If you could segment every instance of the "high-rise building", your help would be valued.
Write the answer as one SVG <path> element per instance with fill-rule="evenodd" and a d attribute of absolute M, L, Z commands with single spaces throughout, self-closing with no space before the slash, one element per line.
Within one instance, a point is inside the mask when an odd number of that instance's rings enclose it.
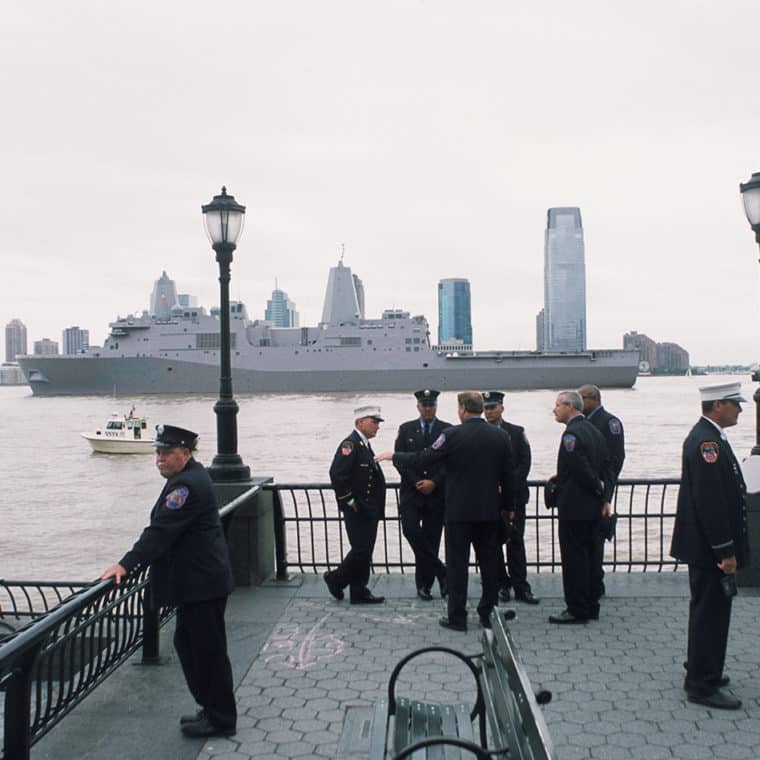
<path fill-rule="evenodd" d="M 172 308 L 178 304 L 178 297 L 175 282 L 167 276 L 166 271 L 163 271 L 161 277 L 155 282 L 151 297 L 150 308 L 150 314 L 159 319 L 169 319 Z"/>
<path fill-rule="evenodd" d="M 62 336 L 62 340 L 63 354 L 68 355 L 72 355 L 84 353 L 89 349 L 89 331 L 75 326 L 63 329 Z"/>
<path fill-rule="evenodd" d="M 355 274 L 352 275 L 359 309 L 359 315 L 361 319 L 365 319 L 365 297 L 363 283 L 361 279 Z"/>
<path fill-rule="evenodd" d="M 57 355 L 59 352 L 59 343 L 48 338 L 44 338 L 33 343 L 33 351 L 34 355 Z"/>
<path fill-rule="evenodd" d="M 281 290 L 276 287 L 272 292 L 271 299 L 267 300 L 267 304 L 264 319 L 272 323 L 274 327 L 299 327 L 299 317 L 293 302 L 288 299 L 287 293 Z"/>
<path fill-rule="evenodd" d="M 679 345 L 671 342 L 656 342 L 647 335 L 634 331 L 625 334 L 623 338 L 623 346 L 625 350 L 637 350 L 639 354 L 640 366 L 644 371 L 649 371 L 653 374 L 684 374 L 688 371 L 690 364 L 689 352 Z"/>
<path fill-rule="evenodd" d="M 586 350 L 585 252 L 580 209 L 576 207 L 548 208 L 544 258 L 544 288 L 543 345 L 538 349 L 547 352 L 577 352 Z"/>
<path fill-rule="evenodd" d="M 470 286 L 468 279 L 453 278 L 441 280 L 438 285 L 438 345 L 460 342 L 466 347 L 472 347 L 471 301 Z"/>
<path fill-rule="evenodd" d="M 5 358 L 6 362 L 15 362 L 17 355 L 25 355 L 27 352 L 27 333 L 26 326 L 18 319 L 13 319 L 5 326 Z"/>

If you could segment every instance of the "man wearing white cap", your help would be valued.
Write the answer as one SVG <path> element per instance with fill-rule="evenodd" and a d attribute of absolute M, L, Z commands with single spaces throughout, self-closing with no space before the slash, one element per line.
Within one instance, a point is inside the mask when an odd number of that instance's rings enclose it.
<path fill-rule="evenodd" d="M 384 597 L 374 596 L 367 587 L 379 520 L 384 517 L 385 505 L 385 480 L 381 469 L 375 461 L 369 440 L 377 435 L 382 418 L 379 406 L 363 406 L 354 410 L 355 430 L 339 444 L 330 468 L 330 478 L 344 522 L 351 548 L 341 564 L 335 570 L 324 573 L 323 578 L 332 596 L 339 600 L 344 599 L 344 588 L 349 587 L 351 604 L 374 604 L 384 602 Z"/>
<path fill-rule="evenodd" d="M 700 388 L 703 416 L 691 430 L 683 445 L 681 485 L 679 491 L 676 516 L 670 554 L 677 559 L 688 563 L 690 592 L 688 635 L 687 670 L 684 686 L 689 701 L 720 709 L 739 709 L 742 701 L 720 690 L 730 682 L 723 674 L 730 618 L 732 596 L 736 593 L 734 574 L 747 563 L 749 550 L 745 503 L 746 488 L 739 464 L 722 429 L 735 425 L 741 410 L 740 403 L 745 401 L 740 392 L 740 382 Z"/>

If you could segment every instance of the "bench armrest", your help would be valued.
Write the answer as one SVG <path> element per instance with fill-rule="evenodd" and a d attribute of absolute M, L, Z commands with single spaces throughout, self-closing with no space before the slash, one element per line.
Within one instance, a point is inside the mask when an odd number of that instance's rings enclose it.
<path fill-rule="evenodd" d="M 479 760 L 489 760 L 500 757 L 509 757 L 509 750 L 505 748 L 490 750 L 486 749 L 475 743 L 470 741 L 454 737 L 435 737 L 419 741 L 406 747 L 399 753 L 394 756 L 393 760 L 403 760 L 419 750 L 438 745 L 445 745 L 457 747 L 470 752 Z"/>

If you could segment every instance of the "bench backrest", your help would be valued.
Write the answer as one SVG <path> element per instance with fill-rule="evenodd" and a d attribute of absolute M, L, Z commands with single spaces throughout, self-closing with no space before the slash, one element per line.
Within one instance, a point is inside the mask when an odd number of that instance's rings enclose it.
<path fill-rule="evenodd" d="M 556 755 L 547 726 L 535 697 L 526 672 L 516 653 L 515 647 L 506 624 L 495 609 L 491 617 L 492 630 L 485 630 L 483 637 L 483 665 L 481 679 L 492 737 L 491 748 L 508 747 L 510 752 L 509 757 L 521 760 L 556 760 Z"/>

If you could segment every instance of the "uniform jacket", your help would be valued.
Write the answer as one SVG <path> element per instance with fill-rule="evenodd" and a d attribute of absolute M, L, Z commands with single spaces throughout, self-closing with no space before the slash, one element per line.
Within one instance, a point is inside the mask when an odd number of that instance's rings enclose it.
<path fill-rule="evenodd" d="M 393 457 L 395 467 L 413 466 L 423 468 L 442 461 L 446 467 L 444 520 L 448 523 L 453 521 L 474 522 L 497 521 L 501 519 L 501 511 L 515 511 L 514 464 L 509 438 L 504 431 L 479 417 L 470 417 L 461 424 L 444 429 L 430 447 L 421 452 L 396 452 Z"/>
<path fill-rule="evenodd" d="M 523 427 L 506 421 L 502 419 L 499 426 L 507 432 L 510 437 L 515 464 L 515 472 L 516 506 L 519 513 L 524 515 L 526 505 L 530 499 L 530 495 L 527 481 L 531 466 L 532 458 L 530 445 Z"/>
<path fill-rule="evenodd" d="M 152 599 L 155 606 L 172 605 L 225 597 L 234 589 L 228 550 L 210 478 L 204 466 L 192 458 L 181 472 L 168 478 L 151 512 L 150 522 L 130 551 L 120 560 L 120 564 L 129 572 L 139 564 L 150 564 Z"/>
<path fill-rule="evenodd" d="M 603 406 L 599 406 L 586 417 L 602 434 L 606 443 L 610 460 L 610 467 L 616 483 L 623 465 L 625 454 L 624 429 L 620 419 L 609 413 Z"/>
<path fill-rule="evenodd" d="M 603 436 L 583 415 L 577 415 L 569 421 L 562 435 L 558 455 L 556 480 L 558 489 L 557 503 L 559 519 L 570 520 L 592 520 L 601 517 L 603 503 L 608 493 L 608 488 L 605 484 L 611 477 L 606 446 Z"/>
<path fill-rule="evenodd" d="M 438 462 L 419 469 L 413 465 L 397 466 L 401 479 L 399 499 L 402 510 L 409 506 L 421 507 L 426 504 L 436 507 L 443 506 L 444 497 L 445 469 L 443 462 Z M 403 423 L 399 428 L 394 447 L 395 452 L 418 452 L 431 445 L 446 428 L 451 427 L 450 423 L 440 420 L 436 417 L 432 423 L 430 435 L 426 438 L 422 432 L 420 418 Z M 415 486 L 416 482 L 423 479 L 432 480 L 436 486 L 432 493 L 426 496 L 417 490 Z"/>
<path fill-rule="evenodd" d="M 670 555 L 684 562 L 702 567 L 712 567 L 726 557 L 735 556 L 740 569 L 748 563 L 749 553 L 745 501 L 746 487 L 739 464 L 727 442 L 722 438 L 718 429 L 703 416 L 692 429 L 684 442 L 682 454 L 682 474 Z"/>
<path fill-rule="evenodd" d="M 374 455 L 355 429 L 339 445 L 334 456 L 329 472 L 331 483 L 336 495 L 339 509 L 343 511 L 347 509 L 349 500 L 354 499 L 358 512 L 374 519 L 381 519 L 385 513 L 385 478 L 379 464 L 375 462 Z"/>

